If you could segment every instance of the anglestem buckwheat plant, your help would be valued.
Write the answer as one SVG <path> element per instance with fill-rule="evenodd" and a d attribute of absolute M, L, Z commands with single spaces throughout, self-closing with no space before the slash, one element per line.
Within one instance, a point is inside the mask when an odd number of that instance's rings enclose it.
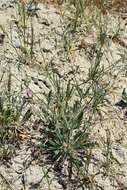
<path fill-rule="evenodd" d="M 90 122 L 84 118 L 84 109 L 81 104 L 80 100 L 73 100 L 76 89 L 75 88 L 70 80 L 66 84 L 59 79 L 54 73 L 51 79 L 53 86 L 53 90 L 49 92 L 49 93 L 46 99 L 46 102 L 42 102 L 42 114 L 46 123 L 46 127 L 42 135 L 42 148 L 50 154 L 51 158 L 55 161 L 55 165 L 60 165 L 66 162 L 68 163 L 68 174 L 70 179 L 73 174 L 73 170 L 75 167 L 78 171 L 85 163 L 87 164 L 85 157 L 87 155 L 87 151 L 93 147 L 94 147 L 94 143 L 90 138 L 89 127 L 90 129 Z"/>

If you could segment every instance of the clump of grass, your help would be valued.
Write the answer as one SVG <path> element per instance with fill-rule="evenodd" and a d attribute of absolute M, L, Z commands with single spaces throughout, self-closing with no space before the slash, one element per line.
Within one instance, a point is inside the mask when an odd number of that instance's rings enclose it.
<path fill-rule="evenodd" d="M 45 125 L 44 129 L 42 133 L 41 143 L 41 147 L 49 154 L 51 159 L 58 168 L 66 163 L 67 163 L 67 168 L 69 179 L 71 179 L 74 173 L 80 174 L 85 177 L 89 175 L 89 167 L 91 163 L 92 151 L 97 144 L 92 138 L 93 128 L 99 120 L 103 121 L 103 117 L 106 112 L 103 108 L 107 107 L 110 103 L 108 100 L 110 81 L 105 82 L 107 72 L 105 68 L 101 62 L 104 54 L 104 48 L 107 38 L 106 33 L 101 33 L 98 38 L 98 43 L 94 44 L 93 49 L 94 59 L 93 59 L 89 69 L 88 74 L 83 82 L 77 80 L 76 75 L 78 73 L 74 73 L 73 79 L 67 79 L 67 81 L 64 81 L 55 74 L 51 72 L 48 76 L 50 80 L 52 88 L 49 92 L 45 97 L 45 102 L 43 99 L 41 109 Z"/>
<path fill-rule="evenodd" d="M 69 168 L 67 168 L 70 179 L 73 174 L 73 169 L 76 168 L 77 170 L 85 164 L 87 164 L 87 160 L 86 156 L 88 152 L 88 150 L 94 147 L 94 143 L 90 137 L 90 130 L 91 122 L 84 117 L 84 107 L 81 102 L 79 98 L 77 100 L 73 100 L 75 94 L 77 90 L 74 86 L 70 80 L 66 84 L 59 79 L 59 77 L 53 74 L 51 81 L 53 85 L 53 90 L 49 92 L 46 98 L 46 102 L 42 104 L 42 111 L 44 119 L 46 123 L 46 126 L 43 133 L 42 142 L 42 146 L 44 150 L 50 154 L 51 158 L 55 161 L 55 165 L 62 166 L 66 161 Z"/>

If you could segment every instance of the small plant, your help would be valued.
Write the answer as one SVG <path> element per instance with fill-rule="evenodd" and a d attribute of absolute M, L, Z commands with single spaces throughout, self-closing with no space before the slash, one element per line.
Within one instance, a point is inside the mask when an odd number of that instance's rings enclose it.
<path fill-rule="evenodd" d="M 25 61 L 30 58 L 32 61 L 33 57 L 33 53 L 34 39 L 34 29 L 32 19 L 29 15 L 28 12 L 27 2 L 26 4 L 25 1 L 20 1 L 16 2 L 17 9 L 17 13 L 18 19 L 16 23 L 17 28 L 17 32 L 19 40 L 19 43 L 21 43 L 16 45 L 19 46 L 20 49 L 22 53 L 21 57 L 22 56 L 24 56 L 24 61 Z"/>
<path fill-rule="evenodd" d="M 82 107 L 80 100 L 73 100 L 76 89 L 70 79 L 66 84 L 59 79 L 54 73 L 51 79 L 53 86 L 53 90 L 51 90 L 46 98 L 46 102 L 43 102 L 42 111 L 46 126 L 43 133 L 42 142 L 42 147 L 50 154 L 51 158 L 55 161 L 55 165 L 60 166 L 67 162 L 68 168 L 68 172 L 70 179 L 72 175 L 74 168 L 78 169 L 85 164 L 87 164 L 87 158 L 85 158 L 88 150 L 95 146 L 92 140 L 91 142 L 89 128 L 90 130 L 90 122 L 84 116 L 84 107 Z"/>
<path fill-rule="evenodd" d="M 2 80 L 1 83 L 1 89 L 3 90 L 0 90 L 0 158 L 7 157 L 12 153 L 15 146 L 19 145 L 20 133 L 20 132 L 24 130 L 22 128 L 28 119 L 29 120 L 32 114 L 32 111 L 29 105 L 31 104 L 29 99 L 27 95 L 27 97 L 22 96 L 22 91 L 18 92 L 13 90 L 11 74 L 11 70 L 9 68 L 7 79 L 7 83 L 4 83 L 4 86 L 2 86 Z"/>
<path fill-rule="evenodd" d="M 103 109 L 104 107 L 108 106 L 109 102 L 107 96 L 110 83 L 108 82 L 104 83 L 104 78 L 106 74 L 105 69 L 101 62 L 103 55 L 103 48 L 105 44 L 106 36 L 104 35 L 100 35 L 98 44 L 95 44 L 94 51 L 95 55 L 93 63 L 91 65 L 86 81 L 80 84 L 80 81 L 76 81 L 76 76 L 74 73 L 73 79 L 67 80 L 66 82 L 61 80 L 58 76 L 53 73 L 50 76 L 50 80 L 52 84 L 53 89 L 46 96 L 46 101 L 43 101 L 42 106 L 42 110 L 43 118 L 45 121 L 45 128 L 43 132 L 42 142 L 42 146 L 51 156 L 52 160 L 54 160 L 56 165 L 61 165 L 67 162 L 68 164 L 68 172 L 70 179 L 73 174 L 73 169 L 76 168 L 78 172 L 83 166 L 87 176 L 89 170 L 89 166 L 91 159 L 91 155 L 90 153 L 95 145 L 95 143 L 91 139 L 91 135 L 92 131 L 91 126 L 96 123 L 96 119 L 99 117 L 102 121 L 104 112 Z"/>

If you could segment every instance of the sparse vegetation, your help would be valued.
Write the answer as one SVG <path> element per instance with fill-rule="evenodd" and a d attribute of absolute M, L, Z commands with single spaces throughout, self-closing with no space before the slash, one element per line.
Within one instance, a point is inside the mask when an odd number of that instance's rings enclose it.
<path fill-rule="evenodd" d="M 22 171 L 18 171 L 21 176 L 22 187 L 24 190 L 31 189 L 35 189 L 39 190 L 44 189 L 43 182 L 47 184 L 48 190 L 52 189 L 52 182 L 50 174 L 57 176 L 58 183 L 62 189 L 72 190 L 87 189 L 105 189 L 100 181 L 105 177 L 109 180 L 109 188 L 114 186 L 117 190 L 122 187 L 127 188 L 126 184 L 120 184 L 115 176 L 120 176 L 119 169 L 122 165 L 121 160 L 117 159 L 113 149 L 119 142 L 114 133 L 115 124 L 118 110 L 115 110 L 115 106 L 120 107 L 122 111 L 125 110 L 124 117 L 126 117 L 127 97 L 126 88 L 122 86 L 121 99 L 117 104 L 115 98 L 118 86 L 115 82 L 116 74 L 112 73 L 118 70 L 117 66 L 121 60 L 114 61 L 111 48 L 112 43 L 120 41 L 120 24 L 116 27 L 109 29 L 110 22 L 107 21 L 112 15 L 112 11 L 122 7 L 122 1 L 94 0 L 72 0 L 64 1 L 58 0 L 53 2 L 58 7 L 50 10 L 57 10 L 54 14 L 58 16 L 58 26 L 63 22 L 61 27 L 58 31 L 52 18 L 50 23 L 42 17 L 39 21 L 39 12 L 41 8 L 45 10 L 44 14 L 47 14 L 47 8 L 38 6 L 39 1 L 33 1 L 29 2 L 22 0 L 18 0 L 14 5 L 15 14 L 14 18 L 9 26 L 11 30 L 0 24 L 0 28 L 5 38 L 2 39 L 2 46 L 6 49 L 3 54 L 7 62 L 8 51 L 15 51 L 14 55 L 12 53 L 12 60 L 8 62 L 4 72 L 0 71 L 0 162 L 3 163 L 7 162 L 17 155 L 18 150 L 24 147 L 30 151 L 30 156 L 31 160 L 28 165 L 23 161 Z M 42 168 L 42 176 L 35 185 L 31 183 L 27 189 L 24 172 L 30 167 L 33 160 Z M 13 184 L 6 180 L 1 172 L 2 183 L 8 186 L 6 189 L 12 189 Z M 49 30 L 50 27 L 51 32 L 46 39 L 46 47 L 43 47 L 46 34 L 44 30 Z M 41 57 L 47 69 L 43 71 Z M 65 67 L 67 67 L 65 73 L 59 72 L 59 67 L 63 72 Z M 14 68 L 17 72 L 15 77 L 12 71 Z M 119 71 L 117 77 L 121 76 L 122 71 Z M 38 44 L 39 49 L 35 48 L 35 43 Z M 58 59 L 58 65 L 53 61 Z M 17 76 L 21 73 L 21 79 Z M 35 18 L 37 26 L 34 25 Z M 39 26 L 42 33 L 39 33 Z M 55 39 L 51 39 L 54 34 Z M 4 67 L 3 62 L 0 67 Z M 125 44 L 122 48 L 126 48 Z M 7 48 L 3 45 L 6 44 Z M 36 39 L 37 35 L 39 39 Z M 48 44 L 49 40 L 51 44 Z M 91 37 L 92 32 L 93 38 Z"/>

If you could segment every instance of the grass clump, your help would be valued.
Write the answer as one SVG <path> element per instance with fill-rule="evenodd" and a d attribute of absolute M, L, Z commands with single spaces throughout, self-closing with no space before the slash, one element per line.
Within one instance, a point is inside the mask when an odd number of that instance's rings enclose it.
<path fill-rule="evenodd" d="M 72 79 L 63 80 L 56 74 L 52 73 L 48 74 L 51 83 L 52 88 L 49 92 L 45 97 L 45 102 L 43 99 L 41 109 L 45 126 L 43 132 L 42 130 L 41 146 L 44 151 L 50 155 L 50 159 L 53 161 L 55 166 L 62 169 L 65 163 L 67 163 L 67 170 L 69 178 L 72 178 L 73 174 L 80 174 L 85 176 L 89 175 L 89 166 L 91 162 L 92 156 L 92 151 L 97 145 L 99 148 L 99 143 L 93 140 L 92 133 L 93 135 L 93 130 L 97 122 L 103 121 L 106 110 L 105 108 L 110 104 L 108 98 L 110 86 L 110 81 L 104 82 L 107 76 L 107 72 L 104 67 L 102 63 L 104 53 L 104 49 L 106 38 L 105 34 L 98 37 L 98 42 L 94 45 L 93 49 L 94 53 L 94 58 L 91 64 L 87 75 L 83 81 L 77 80 L 76 74 L 80 71 L 74 72 Z"/>
<path fill-rule="evenodd" d="M 55 161 L 55 165 L 62 166 L 66 161 L 68 164 L 68 174 L 72 176 L 72 171 L 74 168 L 78 169 L 83 166 L 87 162 L 86 157 L 88 150 L 94 147 L 94 143 L 90 137 L 90 129 L 91 121 L 86 119 L 84 113 L 84 107 L 81 102 L 79 97 L 73 100 L 75 94 L 77 90 L 70 80 L 66 83 L 62 82 L 54 73 L 51 79 L 54 90 L 50 91 L 42 108 L 43 116 L 46 122 L 46 126 L 43 133 L 42 143 L 42 147 L 50 154 L 51 158 Z"/>

